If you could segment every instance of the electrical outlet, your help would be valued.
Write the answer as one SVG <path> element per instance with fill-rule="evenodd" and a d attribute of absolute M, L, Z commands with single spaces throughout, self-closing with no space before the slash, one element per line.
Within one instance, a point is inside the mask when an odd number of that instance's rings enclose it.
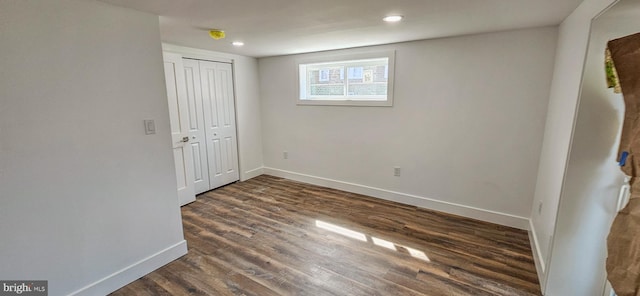
<path fill-rule="evenodd" d="M 288 159 L 289 156 L 287 151 L 283 151 L 283 159 Z"/>
<path fill-rule="evenodd" d="M 398 176 L 397 177 L 401 176 L 401 168 L 399 167 L 394 167 L 394 176 Z"/>
<path fill-rule="evenodd" d="M 541 201 L 539 201 L 538 210 L 538 214 L 540 215 L 542 211 L 543 206 L 543 202 Z"/>

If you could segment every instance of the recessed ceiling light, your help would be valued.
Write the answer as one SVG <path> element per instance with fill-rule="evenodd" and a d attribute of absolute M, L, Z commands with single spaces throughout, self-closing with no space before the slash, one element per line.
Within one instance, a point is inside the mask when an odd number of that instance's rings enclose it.
<path fill-rule="evenodd" d="M 244 42 L 240 41 L 236 41 L 232 42 L 232 44 L 233 46 L 240 47 L 244 45 Z"/>
<path fill-rule="evenodd" d="M 403 16 L 399 15 L 391 15 L 383 18 L 383 21 L 388 22 L 398 22 L 402 20 L 403 18 Z"/>

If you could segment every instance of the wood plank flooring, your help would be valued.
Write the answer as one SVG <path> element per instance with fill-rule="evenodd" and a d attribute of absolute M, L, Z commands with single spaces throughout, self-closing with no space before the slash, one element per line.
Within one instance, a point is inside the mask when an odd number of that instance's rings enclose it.
<path fill-rule="evenodd" d="M 230 185 L 198 196 L 197 201 L 182 208 L 184 233 L 190 251 L 187 255 L 116 291 L 112 295 L 388 295 L 541 295 L 526 231 L 326 188 L 296 182 L 265 175 L 247 181 Z"/>

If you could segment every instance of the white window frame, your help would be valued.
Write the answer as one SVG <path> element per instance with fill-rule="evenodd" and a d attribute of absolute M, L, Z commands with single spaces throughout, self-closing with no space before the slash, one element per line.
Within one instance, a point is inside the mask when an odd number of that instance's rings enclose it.
<path fill-rule="evenodd" d="M 296 62 L 296 92 L 295 96 L 297 105 L 343 106 L 379 106 L 388 107 L 393 106 L 394 86 L 395 50 L 388 50 L 386 51 L 379 51 L 365 52 L 341 55 L 332 55 L 318 56 L 298 59 Z M 307 71 L 301 71 L 301 66 L 305 67 L 307 64 L 334 63 L 372 59 L 379 59 L 382 58 L 388 58 L 387 75 L 387 95 L 385 101 L 382 97 L 364 96 L 333 96 L 309 98 L 300 98 L 307 96 L 302 93 L 306 93 L 309 83 L 307 75 Z M 344 80 L 348 79 L 347 69 L 345 67 Z"/>

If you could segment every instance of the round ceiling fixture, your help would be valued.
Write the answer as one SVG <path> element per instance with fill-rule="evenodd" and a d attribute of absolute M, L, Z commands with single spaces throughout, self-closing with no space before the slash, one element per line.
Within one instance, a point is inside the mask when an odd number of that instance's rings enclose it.
<path fill-rule="evenodd" d="M 240 47 L 244 45 L 244 42 L 240 41 L 236 41 L 232 42 L 232 44 L 233 46 Z"/>
<path fill-rule="evenodd" d="M 225 38 L 225 32 L 221 30 L 213 29 L 215 30 L 210 30 L 209 33 L 210 37 L 216 40 L 222 39 Z"/>
<path fill-rule="evenodd" d="M 403 16 L 399 15 L 390 15 L 383 18 L 383 21 L 388 22 L 398 22 L 402 20 L 403 18 Z"/>

